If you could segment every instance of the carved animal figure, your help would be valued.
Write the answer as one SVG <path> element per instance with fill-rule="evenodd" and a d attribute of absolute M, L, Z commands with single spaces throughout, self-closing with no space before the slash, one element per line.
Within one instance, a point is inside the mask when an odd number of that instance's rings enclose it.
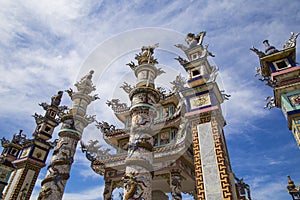
<path fill-rule="evenodd" d="M 49 142 L 48 143 L 52 149 L 53 148 L 58 144 L 58 139 L 55 139 L 52 143 L 51 141 Z"/>
<path fill-rule="evenodd" d="M 255 72 L 255 77 L 261 75 L 262 71 L 261 72 L 261 68 L 257 67 L 255 68 L 256 74 Z"/>
<path fill-rule="evenodd" d="M 187 47 L 182 44 L 178 44 L 174 45 L 174 46 L 182 50 L 183 51 L 187 50 L 189 48 Z"/>
<path fill-rule="evenodd" d="M 257 57 L 261 57 L 266 56 L 264 55 L 266 54 L 261 51 L 257 49 L 253 46 L 249 49 L 254 52 L 259 56 Z"/>
<path fill-rule="evenodd" d="M 33 115 L 31 116 L 34 117 L 36 122 L 37 123 L 43 119 L 44 117 L 43 116 L 36 113 Z"/>
<path fill-rule="evenodd" d="M 91 97 L 92 101 L 94 101 L 99 99 L 101 98 L 97 95 L 99 94 L 96 94 Z"/>
<path fill-rule="evenodd" d="M 9 143 L 9 139 L 8 141 L 4 136 L 1 140 L 1 144 L 3 147 L 4 144 L 8 144 Z"/>
<path fill-rule="evenodd" d="M 245 194 L 245 189 L 247 192 L 247 194 L 248 200 L 251 200 L 250 187 L 250 186 L 243 181 L 243 178 L 239 179 L 236 177 L 235 176 L 235 180 L 238 182 L 236 184 L 238 189 L 240 193 L 241 194 Z"/>
<path fill-rule="evenodd" d="M 158 64 L 157 58 L 156 60 L 153 56 L 152 56 L 154 52 L 154 49 L 158 47 L 159 44 L 158 43 L 153 45 L 147 46 L 143 46 L 141 50 L 142 50 L 142 52 L 138 54 L 136 54 L 135 59 L 138 60 L 138 64 L 140 65 L 146 63 Z"/>
<path fill-rule="evenodd" d="M 286 44 L 282 47 L 285 49 L 290 48 L 296 46 L 296 42 L 298 35 L 299 37 L 300 32 L 296 34 L 293 33 L 295 32 L 291 32 L 291 36 L 290 37 L 286 42 Z"/>
<path fill-rule="evenodd" d="M 181 91 L 187 87 L 183 86 L 187 83 L 186 82 L 185 78 L 181 76 L 181 74 L 177 75 L 174 81 L 170 82 L 173 86 L 172 88 L 172 92 L 177 92 Z"/>
<path fill-rule="evenodd" d="M 57 95 L 54 95 L 51 99 L 51 105 L 54 106 L 59 106 L 59 104 L 60 104 L 63 93 L 63 91 L 59 91 Z"/>
<path fill-rule="evenodd" d="M 79 81 L 74 84 L 75 86 L 76 88 L 77 86 L 78 92 L 81 92 L 85 94 L 88 94 L 93 91 L 96 90 L 96 89 L 92 82 L 92 77 L 94 73 L 94 72 L 92 69 L 86 76 L 82 77 L 80 81 Z M 91 89 L 86 89 L 89 88 Z"/>
<path fill-rule="evenodd" d="M 129 155 L 128 156 L 128 157 L 132 157 L 131 156 L 134 152 L 135 151 L 140 147 L 149 150 L 147 151 L 152 151 L 153 147 L 151 143 L 148 141 L 152 138 L 141 138 L 141 135 L 140 137 L 136 139 L 132 142 L 128 144 L 128 148 L 130 151 Z"/>
<path fill-rule="evenodd" d="M 134 173 L 128 173 L 130 174 L 126 174 L 122 179 L 125 185 L 126 191 L 125 195 L 124 196 L 124 200 L 130 200 L 128 199 L 135 200 L 140 200 L 142 195 L 143 195 L 143 187 L 147 187 L 143 180 L 145 178 L 140 178 L 135 176 L 137 175 Z M 138 195 L 138 190 L 142 190 L 142 192 L 139 194 Z M 133 197 L 137 195 L 139 196 L 137 197 Z"/>
<path fill-rule="evenodd" d="M 203 39 L 206 34 L 206 33 L 207 32 L 204 31 L 200 32 L 200 33 L 196 35 L 192 33 L 188 33 L 185 40 L 188 45 L 190 45 L 190 47 L 192 47 L 196 45 L 202 45 Z"/>
<path fill-rule="evenodd" d="M 182 58 L 183 57 L 177 56 L 179 57 L 173 59 L 177 60 L 182 66 L 186 66 L 184 65 L 188 63 L 188 61 L 187 60 Z"/>
<path fill-rule="evenodd" d="M 63 192 L 62 190 L 63 184 L 62 179 L 63 181 L 63 174 L 61 172 L 60 173 L 58 169 L 52 166 L 50 167 L 52 168 L 49 168 L 50 175 L 52 176 L 53 180 L 54 183 L 57 188 L 58 192 L 62 193 Z"/>
<path fill-rule="evenodd" d="M 53 155 L 57 155 L 62 147 L 70 143 L 66 142 L 68 141 L 64 141 L 64 139 L 60 139 L 62 140 L 59 140 L 56 146 L 56 147 L 53 152 Z"/>
<path fill-rule="evenodd" d="M 12 141 L 13 143 L 17 143 L 21 144 L 27 141 L 29 139 L 26 139 L 26 135 L 21 133 L 24 131 L 22 130 L 20 130 L 18 134 L 14 134 Z"/>
<path fill-rule="evenodd" d="M 131 91 L 134 87 L 133 87 L 126 82 L 124 82 L 122 86 L 119 87 L 122 88 L 126 93 L 130 93 Z"/>
<path fill-rule="evenodd" d="M 210 81 L 214 82 L 215 81 L 218 74 L 219 68 L 216 66 L 212 66 L 210 76 L 209 74 L 209 78 L 208 82 L 212 82 Z"/>
<path fill-rule="evenodd" d="M 121 108 L 126 108 L 127 106 L 127 104 L 125 103 L 120 103 L 120 100 L 118 99 L 112 99 L 110 102 L 108 99 L 106 103 L 107 105 L 112 107 L 112 109 Z"/>
<path fill-rule="evenodd" d="M 43 102 L 43 103 L 38 104 L 43 107 L 44 110 L 46 110 L 50 107 L 49 106 L 47 103 Z"/>
<path fill-rule="evenodd" d="M 65 93 L 66 91 L 72 100 L 72 96 L 74 93 L 72 89 L 73 88 L 69 88 L 68 90 L 65 90 Z"/>
<path fill-rule="evenodd" d="M 269 96 L 265 98 L 265 101 L 268 101 L 266 105 L 265 104 L 264 109 L 268 108 L 269 109 L 273 108 L 274 106 L 275 108 L 275 101 L 274 97 L 270 96 Z"/>
<path fill-rule="evenodd" d="M 102 145 L 96 145 L 100 143 L 99 142 L 98 140 L 90 140 L 88 145 L 85 145 L 83 141 L 80 141 L 82 153 L 86 153 L 86 157 L 91 161 L 95 160 L 97 158 L 101 159 L 101 157 L 109 156 L 110 155 L 109 153 L 110 149 L 102 149 Z"/>
<path fill-rule="evenodd" d="M 96 122 L 96 127 L 101 130 L 102 133 L 108 133 L 115 130 L 115 125 L 109 125 L 107 122 L 103 121 L 101 122 Z"/>
<path fill-rule="evenodd" d="M 171 195 L 172 193 L 172 199 L 175 200 L 180 200 L 182 199 L 181 190 L 181 186 L 180 177 L 173 177 L 171 183 L 172 190 Z"/>
<path fill-rule="evenodd" d="M 215 56 L 212 52 L 208 51 L 208 46 L 210 45 L 206 44 L 204 48 L 205 54 L 208 56 L 215 57 Z"/>
<path fill-rule="evenodd" d="M 137 67 L 133 61 L 130 61 L 132 62 L 125 64 L 127 65 L 133 70 L 135 70 L 136 66 Z"/>
<path fill-rule="evenodd" d="M 48 187 L 44 187 L 42 188 L 37 200 L 47 199 L 52 192 L 52 189 Z"/>
<path fill-rule="evenodd" d="M 85 118 L 89 124 L 94 122 L 96 117 L 96 115 L 86 115 Z"/>
<path fill-rule="evenodd" d="M 222 96 L 223 100 L 229 100 L 229 96 L 230 97 L 232 96 L 228 94 L 226 94 L 224 90 L 222 90 L 220 91 Z"/>
<path fill-rule="evenodd" d="M 162 74 L 166 72 L 160 68 L 158 68 L 157 71 L 157 76 L 161 75 Z"/>

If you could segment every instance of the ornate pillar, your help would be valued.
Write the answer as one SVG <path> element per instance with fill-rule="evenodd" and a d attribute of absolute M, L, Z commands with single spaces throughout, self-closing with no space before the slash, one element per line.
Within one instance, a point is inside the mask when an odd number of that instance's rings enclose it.
<path fill-rule="evenodd" d="M 103 200 L 112 200 L 112 195 L 113 189 L 112 184 L 112 180 L 105 180 L 105 186 L 103 194 Z"/>
<path fill-rule="evenodd" d="M 53 152 L 52 160 L 48 167 L 48 170 L 46 176 L 42 182 L 42 188 L 39 195 L 38 199 L 53 199 L 58 200 L 62 198 L 67 181 L 68 180 L 76 149 L 77 143 L 81 139 L 84 128 L 90 123 L 94 121 L 94 116 L 87 116 L 86 113 L 87 106 L 94 100 L 98 98 L 97 95 L 93 96 L 88 95 L 95 90 L 95 86 L 93 86 L 92 79 L 93 70 L 91 71 L 79 81 L 75 85 L 78 91 L 74 93 L 72 89 L 67 91 L 70 96 L 72 100 L 72 107 L 68 112 L 63 115 L 61 120 L 63 124 L 58 134 L 59 138 L 58 143 L 56 147 Z"/>
<path fill-rule="evenodd" d="M 292 180 L 290 176 L 288 176 L 288 181 L 287 192 L 291 195 L 292 199 L 293 200 L 299 200 L 300 198 L 300 187 L 295 185 L 293 180 Z"/>
<path fill-rule="evenodd" d="M 214 56 L 208 49 L 208 45 L 203 46 L 202 43 L 206 32 L 202 32 L 196 35 L 192 33 L 187 34 L 186 41 L 188 45 L 187 47 L 181 44 L 175 45 L 186 53 L 187 59 L 179 57 L 177 59 L 179 62 L 189 74 L 188 81 L 189 88 L 181 91 L 187 103 L 187 112 L 185 116 L 192 124 L 193 145 L 194 155 L 195 176 L 197 199 L 202 200 L 218 199 L 229 200 L 237 199 L 236 193 L 234 187 L 234 179 L 229 160 L 223 129 L 225 122 L 222 115 L 221 104 L 231 96 L 220 91 L 216 80 L 218 69 L 216 66 L 211 66 L 207 58 L 209 56 Z"/>
<path fill-rule="evenodd" d="M 16 199 L 27 200 L 30 198 L 33 188 L 35 184 L 41 168 L 45 166 L 45 162 L 47 158 L 48 154 L 50 150 L 55 144 L 55 142 L 47 142 L 47 140 L 51 139 L 55 127 L 60 123 L 60 119 L 56 116 L 63 112 L 66 108 L 65 106 L 59 106 L 60 104 L 63 92 L 59 91 L 57 95 L 52 97 L 51 102 L 51 106 L 46 103 L 41 103 L 40 106 L 42 106 L 46 112 L 44 116 L 36 114 L 34 116 L 37 125 L 35 130 L 33 134 L 34 139 L 24 139 L 25 136 L 20 135 L 19 137 L 22 138 L 22 151 L 20 156 L 18 160 L 12 161 L 16 169 L 13 173 L 11 178 L 7 189 L 4 195 L 3 199 L 8 200 Z"/>
<path fill-rule="evenodd" d="M 13 139 L 10 141 L 3 137 L 1 140 L 2 147 L 4 148 L 0 157 L 0 199 L 2 199 L 5 186 L 8 184 L 8 181 L 12 172 L 16 169 L 12 162 L 16 160 L 22 148 L 22 144 L 25 139 L 26 141 L 26 136 L 22 134 L 22 130 L 20 130 L 19 134 L 15 134 L 13 135 Z"/>
<path fill-rule="evenodd" d="M 225 141 L 224 134 L 222 128 L 224 124 L 222 117 L 218 111 L 215 111 L 201 115 L 193 119 L 191 117 L 192 123 L 192 130 L 194 137 L 194 155 L 200 158 L 195 159 L 195 167 L 199 167 L 196 171 L 196 187 L 197 195 L 199 200 L 210 199 L 223 199 L 230 200 L 237 199 L 234 184 L 234 179 L 230 164 L 229 158 Z M 199 171 L 197 174 L 197 170 Z"/>
<path fill-rule="evenodd" d="M 181 190 L 182 189 L 181 182 L 181 170 L 171 170 L 170 175 L 171 173 L 170 180 L 170 184 L 171 190 L 172 200 L 180 200 L 182 199 Z"/>
<path fill-rule="evenodd" d="M 284 115 L 287 121 L 289 130 L 291 130 L 297 143 L 300 149 L 300 120 L 299 116 L 300 112 L 300 80 L 299 76 L 300 70 L 300 66 L 296 60 L 296 42 L 297 38 L 300 34 L 300 32 L 296 34 L 292 32 L 291 33 L 290 37 L 283 46 L 283 49 L 279 50 L 269 44 L 268 40 L 263 41 L 265 48 L 264 52 L 257 49 L 253 46 L 253 47 L 249 49 L 256 53 L 259 59 L 260 67 L 256 69 L 256 73 L 257 72 L 255 76 L 259 76 L 259 80 L 264 82 L 273 89 L 273 96 L 268 96 L 264 99 L 267 101 L 264 107 L 265 108 L 271 109 L 275 107 L 281 108 Z"/>
<path fill-rule="evenodd" d="M 163 72 L 161 69 L 157 69 L 154 65 L 158 63 L 153 56 L 154 50 L 157 45 L 154 46 L 142 47 L 142 52 L 138 54 L 135 59 L 139 62 L 137 66 L 132 62 L 129 65 L 134 72 L 137 79 L 136 87 L 130 92 L 130 99 L 132 104 L 130 110 L 131 112 L 132 122 L 130 134 L 128 155 L 126 159 L 126 170 L 123 178 L 124 186 L 124 199 L 143 199 L 148 200 L 152 199 L 152 191 L 153 151 L 152 153 L 153 145 L 153 140 L 152 136 L 155 134 L 152 129 L 155 109 L 155 105 L 159 100 L 159 94 L 154 85 L 154 79 Z"/>

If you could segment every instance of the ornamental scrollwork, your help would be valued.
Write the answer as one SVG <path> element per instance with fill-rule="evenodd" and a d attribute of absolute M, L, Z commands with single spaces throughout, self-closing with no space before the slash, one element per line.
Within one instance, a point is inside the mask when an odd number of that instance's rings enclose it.
<path fill-rule="evenodd" d="M 125 92 L 129 94 L 134 88 L 134 87 L 130 85 L 126 82 L 124 82 L 122 86 L 119 87 L 122 88 Z"/>
<path fill-rule="evenodd" d="M 127 108 L 127 104 L 125 103 L 120 103 L 120 100 L 118 99 L 111 99 L 113 100 L 108 101 L 110 100 L 107 100 L 106 104 L 114 110 L 114 109 L 118 109 Z"/>
<path fill-rule="evenodd" d="M 81 147 L 82 152 L 85 153 L 88 160 L 93 161 L 97 159 L 101 159 L 105 157 L 110 156 L 110 152 L 109 154 L 110 149 L 103 149 L 101 144 L 100 146 L 98 140 L 90 140 L 88 143 L 88 145 L 84 144 L 84 142 L 82 141 L 80 141 Z"/>
<path fill-rule="evenodd" d="M 115 125 L 111 125 L 107 122 L 104 121 L 100 122 L 96 121 L 96 127 L 101 130 L 101 132 L 105 134 L 108 133 L 109 133 L 116 130 L 115 127 Z"/>
<path fill-rule="evenodd" d="M 144 192 L 143 193 L 144 188 L 146 188 L 147 187 L 144 181 L 147 180 L 143 177 L 138 177 L 137 174 L 133 173 L 129 173 L 123 176 L 122 180 L 124 183 L 126 191 L 125 192 L 124 196 L 124 200 L 135 199 L 140 199 Z"/>

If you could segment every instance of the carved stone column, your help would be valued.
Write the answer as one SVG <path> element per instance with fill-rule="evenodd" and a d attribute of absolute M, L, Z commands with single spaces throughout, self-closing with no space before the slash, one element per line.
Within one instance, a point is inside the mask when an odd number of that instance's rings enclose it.
<path fill-rule="evenodd" d="M 234 179 L 229 160 L 223 129 L 224 125 L 226 124 L 222 114 L 221 105 L 224 101 L 229 99 L 230 95 L 219 89 L 216 79 L 218 73 L 218 67 L 210 65 L 208 56 L 215 56 L 207 50 L 207 45 L 203 46 L 202 42 L 205 35 L 204 31 L 196 35 L 192 33 L 187 34 L 186 40 L 188 47 L 181 45 L 176 45 L 183 50 L 188 60 L 178 57 L 179 62 L 190 75 L 188 79 L 188 84 L 190 88 L 183 90 L 182 93 L 187 103 L 187 112 L 185 116 L 191 124 L 193 139 L 193 148 L 194 158 L 196 191 L 198 200 L 204 200 L 217 199 L 230 200 L 237 199 L 234 184 Z"/>
<path fill-rule="evenodd" d="M 136 87 L 130 92 L 130 99 L 132 103 L 130 108 L 132 120 L 130 134 L 128 155 L 126 159 L 126 170 L 123 178 L 124 184 L 124 199 L 140 199 L 151 200 L 152 196 L 152 192 L 153 152 L 152 153 L 153 145 L 153 135 L 155 134 L 152 129 L 156 103 L 159 101 L 159 93 L 155 88 L 154 83 L 154 79 L 163 72 L 161 69 L 157 69 L 154 65 L 158 63 L 153 56 L 155 46 L 143 47 L 142 52 L 137 55 L 136 59 L 139 65 L 131 64 L 131 68 L 134 72 L 137 79 Z"/>
<path fill-rule="evenodd" d="M 112 200 L 112 191 L 113 193 L 112 181 L 110 180 L 105 180 L 105 186 L 103 194 L 103 200 Z"/>
<path fill-rule="evenodd" d="M 35 119 L 37 124 L 32 139 L 25 139 L 25 136 L 20 133 L 17 138 L 21 140 L 22 148 L 19 158 L 12 162 L 15 169 L 11 177 L 3 198 L 3 199 L 8 200 L 16 199 L 25 200 L 29 200 L 34 187 L 41 168 L 45 166 L 45 163 L 49 152 L 56 143 L 47 141 L 52 138 L 52 134 L 54 129 L 58 125 L 60 121 L 58 116 L 65 110 L 66 106 L 59 106 L 60 104 L 63 92 L 59 91 L 57 95 L 53 96 L 51 99 L 51 104 L 43 103 L 40 104 L 46 112 L 44 116 L 36 114 L 33 116 Z"/>
<path fill-rule="evenodd" d="M 170 178 L 170 184 L 171 190 L 172 200 L 180 200 L 182 199 L 181 190 L 182 189 L 181 182 L 181 170 L 178 170 L 174 169 L 176 170 L 171 170 L 170 175 L 171 173 Z"/>
<path fill-rule="evenodd" d="M 50 164 L 49 164 L 47 173 L 45 178 L 42 182 L 42 188 L 39 195 L 38 200 L 46 199 L 53 199 L 58 200 L 62 198 L 67 181 L 68 180 L 76 149 L 77 143 L 81 139 L 84 128 L 90 123 L 94 121 L 94 116 L 87 116 L 86 113 L 87 106 L 94 100 L 97 99 L 97 96 L 90 96 L 90 93 L 95 90 L 95 86 L 93 86 L 92 79 L 93 70 L 91 71 L 79 81 L 75 85 L 78 91 L 74 93 L 72 89 L 67 91 L 72 99 L 72 108 L 66 113 L 62 117 L 62 126 L 58 134 L 59 136 L 59 140 L 57 145 L 53 152 L 53 156 Z"/>
<path fill-rule="evenodd" d="M 24 134 L 22 137 L 22 130 L 20 130 L 19 134 L 14 134 L 12 139 L 11 141 L 7 140 L 4 136 L 1 140 L 1 142 L 3 149 L 3 151 L 0 156 L 0 199 L 2 199 L 5 186 L 7 185 L 10 178 L 12 172 L 16 169 L 12 162 L 16 160 L 18 157 L 21 151 L 22 147 L 22 142 L 26 139 Z"/>

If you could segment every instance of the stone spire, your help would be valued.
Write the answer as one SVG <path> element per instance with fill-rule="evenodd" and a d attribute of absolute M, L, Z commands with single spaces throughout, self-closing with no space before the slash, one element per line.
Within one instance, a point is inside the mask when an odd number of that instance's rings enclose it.
<path fill-rule="evenodd" d="M 256 67 L 256 72 L 255 76 L 261 81 L 266 83 L 265 84 L 272 88 L 273 92 L 273 96 L 266 95 L 265 99 L 266 103 L 264 107 L 269 110 L 273 108 L 281 108 L 288 123 L 288 127 L 292 132 L 297 143 L 300 149 L 300 119 L 299 115 L 300 111 L 300 79 L 299 75 L 300 71 L 300 66 L 296 60 L 296 42 L 297 38 L 300 32 L 295 34 L 292 31 L 290 37 L 283 46 L 283 49 L 279 50 L 269 44 L 267 39 L 263 42 L 265 46 L 265 53 L 253 47 L 249 49 L 258 54 L 260 67 Z"/>
<path fill-rule="evenodd" d="M 186 37 L 187 46 L 180 44 L 175 45 L 185 53 L 187 59 L 180 57 L 176 58 L 188 73 L 188 82 L 189 88 L 180 87 L 181 84 L 171 83 L 177 88 L 181 88 L 181 92 L 187 103 L 187 111 L 185 117 L 191 125 L 193 139 L 192 144 L 194 157 L 195 177 L 195 199 L 201 200 L 214 199 L 237 199 L 234 182 L 234 177 L 231 168 L 223 128 L 225 121 L 222 115 L 221 104 L 231 96 L 220 91 L 216 80 L 218 73 L 218 67 L 209 65 L 208 56 L 216 56 L 208 50 L 208 45 L 202 45 L 205 34 L 204 30 L 198 34 L 189 33 Z M 179 76 L 176 83 L 184 82 Z M 177 191 L 172 191 L 173 199 Z M 179 175 L 176 180 L 179 182 Z"/>
<path fill-rule="evenodd" d="M 46 176 L 42 182 L 42 188 L 39 195 L 38 199 L 62 199 L 65 187 L 70 174 L 71 167 L 73 162 L 77 144 L 80 139 L 81 139 L 83 131 L 86 126 L 94 121 L 94 116 L 87 116 L 86 113 L 87 106 L 94 100 L 98 99 L 97 95 L 92 96 L 89 94 L 97 89 L 93 85 L 92 80 L 92 76 L 94 72 L 92 70 L 78 82 L 75 85 L 78 91 L 74 91 L 71 89 L 67 90 L 68 93 L 72 100 L 72 108 L 68 112 L 63 114 L 61 119 L 62 123 L 62 127 L 58 133 L 59 137 L 58 143 L 56 147 L 53 152 L 51 163 L 49 164 L 48 169 Z"/>
<path fill-rule="evenodd" d="M 159 44 L 141 47 L 142 52 L 138 54 L 135 58 L 138 62 L 137 67 L 132 61 L 130 66 L 134 71 L 137 80 L 136 87 L 130 91 L 131 108 L 130 106 L 132 126 L 131 126 L 128 151 L 128 155 L 126 159 L 126 170 L 123 178 L 124 186 L 124 199 L 135 199 L 135 198 L 148 200 L 152 198 L 152 189 L 153 157 L 153 135 L 155 134 L 152 128 L 156 103 L 159 101 L 159 93 L 155 88 L 154 82 L 155 78 L 163 72 L 161 69 L 154 67 L 158 62 L 153 56 L 154 50 Z"/>
<path fill-rule="evenodd" d="M 25 136 L 21 132 L 17 135 L 15 135 L 13 140 L 18 141 L 18 145 L 22 145 L 22 150 L 21 154 L 18 159 L 17 159 L 12 162 L 15 167 L 15 169 L 10 180 L 8 187 L 3 197 L 3 199 L 7 200 L 12 199 L 17 199 L 28 200 L 30 197 L 38 176 L 41 168 L 45 166 L 45 164 L 49 151 L 55 146 L 55 142 L 49 142 L 48 140 L 52 138 L 52 136 L 54 129 L 60 122 L 60 116 L 62 112 L 66 109 L 66 106 L 59 106 L 60 104 L 63 92 L 59 91 L 57 95 L 54 95 L 51 99 L 51 104 L 43 103 L 39 104 L 46 112 L 44 116 L 35 113 L 33 116 L 35 119 L 37 125 L 33 134 L 33 139 L 25 139 Z"/>
<path fill-rule="evenodd" d="M 0 198 L 2 198 L 4 189 L 7 184 L 9 179 L 12 172 L 12 171 L 16 169 L 12 162 L 16 160 L 18 157 L 21 151 L 23 142 L 26 141 L 26 137 L 23 133 L 22 135 L 23 130 L 20 130 L 18 134 L 14 134 L 13 137 L 11 141 L 7 140 L 4 136 L 1 140 L 1 144 L 3 148 L 4 148 L 0 157 Z"/>
<path fill-rule="evenodd" d="M 288 181 L 287 192 L 291 195 L 293 200 L 299 200 L 300 198 L 300 187 L 295 185 L 293 180 L 292 180 L 290 176 L 288 176 Z"/>

